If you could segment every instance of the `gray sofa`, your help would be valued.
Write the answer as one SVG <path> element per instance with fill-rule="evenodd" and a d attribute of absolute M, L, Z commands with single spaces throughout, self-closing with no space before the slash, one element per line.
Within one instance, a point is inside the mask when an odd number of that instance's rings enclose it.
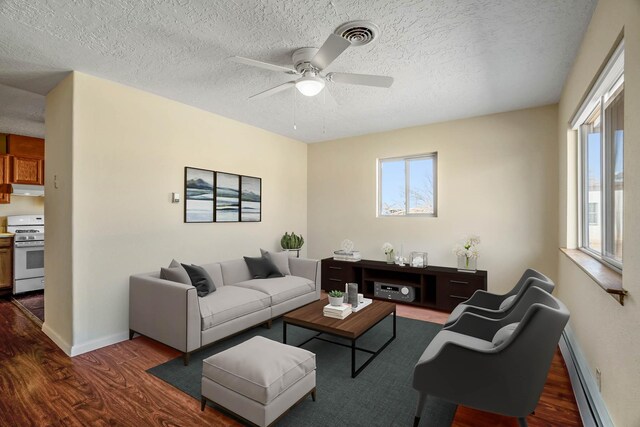
<path fill-rule="evenodd" d="M 161 342 L 184 353 L 184 362 L 188 364 L 190 352 L 246 329 L 264 323 L 270 325 L 272 319 L 320 298 L 320 261 L 298 258 L 288 258 L 291 274 L 280 278 L 252 279 L 244 259 L 239 259 L 202 265 L 214 281 L 217 290 L 203 297 L 197 297 L 196 288 L 191 285 L 162 279 L 159 272 L 130 275 L 130 303 L 129 318 L 130 338 L 137 333 Z"/>

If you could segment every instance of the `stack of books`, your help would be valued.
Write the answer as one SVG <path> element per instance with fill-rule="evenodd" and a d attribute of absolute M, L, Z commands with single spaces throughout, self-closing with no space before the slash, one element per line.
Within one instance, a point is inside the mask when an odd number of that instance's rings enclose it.
<path fill-rule="evenodd" d="M 339 319 L 343 319 L 350 315 L 352 312 L 351 304 L 343 304 L 340 306 L 333 306 L 329 304 L 324 307 L 323 312 L 324 316 Z"/>
<path fill-rule="evenodd" d="M 361 255 L 359 251 L 351 251 L 337 250 L 339 251 L 334 251 L 334 255 L 333 259 L 336 260 L 345 261 L 349 261 L 354 262 L 359 261 L 362 259 Z"/>

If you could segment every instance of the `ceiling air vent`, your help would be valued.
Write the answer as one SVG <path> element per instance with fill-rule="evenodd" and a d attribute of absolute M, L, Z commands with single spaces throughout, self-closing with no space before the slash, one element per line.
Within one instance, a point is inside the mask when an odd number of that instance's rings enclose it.
<path fill-rule="evenodd" d="M 336 34 L 350 41 L 353 46 L 362 46 L 370 43 L 379 36 L 380 32 L 378 26 L 371 22 L 367 21 L 353 21 L 340 25 L 335 31 Z"/>

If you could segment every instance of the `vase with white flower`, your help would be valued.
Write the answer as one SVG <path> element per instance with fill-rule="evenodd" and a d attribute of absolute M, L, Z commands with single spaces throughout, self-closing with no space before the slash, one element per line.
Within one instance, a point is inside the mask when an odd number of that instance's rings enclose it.
<path fill-rule="evenodd" d="M 389 243 L 390 242 L 385 242 L 382 247 L 382 251 L 383 251 L 386 257 L 386 262 L 389 264 L 394 264 L 395 260 L 394 246 Z"/>
<path fill-rule="evenodd" d="M 463 244 L 459 244 L 454 247 L 453 252 L 457 257 L 458 267 L 458 271 L 464 271 L 475 272 L 477 269 L 477 259 L 479 255 L 478 245 L 480 244 L 480 238 L 477 236 L 471 236 L 467 238 Z"/>

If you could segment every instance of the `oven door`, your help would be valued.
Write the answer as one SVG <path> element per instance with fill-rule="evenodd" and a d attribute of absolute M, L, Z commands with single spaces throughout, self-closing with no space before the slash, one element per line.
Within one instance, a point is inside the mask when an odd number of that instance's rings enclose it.
<path fill-rule="evenodd" d="M 44 277 L 44 241 L 33 241 L 29 242 L 15 242 L 14 253 L 14 279 L 16 280 L 40 277 Z"/>

